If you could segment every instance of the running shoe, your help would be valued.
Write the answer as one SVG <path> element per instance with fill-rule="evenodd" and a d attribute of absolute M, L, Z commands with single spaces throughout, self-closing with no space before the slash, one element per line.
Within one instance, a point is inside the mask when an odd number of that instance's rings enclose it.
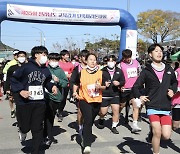
<path fill-rule="evenodd" d="M 48 139 L 46 139 L 45 143 L 47 146 L 51 146 L 52 142 L 52 140 Z"/>
<path fill-rule="evenodd" d="M 141 130 L 141 128 L 136 124 L 132 124 L 132 133 L 140 132 Z"/>
<path fill-rule="evenodd" d="M 12 110 L 11 113 L 11 118 L 15 118 L 15 110 Z"/>
<path fill-rule="evenodd" d="M 113 127 L 111 130 L 113 134 L 119 134 L 119 131 L 117 131 L 116 127 Z"/>
<path fill-rule="evenodd" d="M 47 146 L 51 146 L 51 144 L 57 144 L 58 142 L 58 140 L 54 138 L 52 139 L 46 138 L 45 143 Z"/>
<path fill-rule="evenodd" d="M 22 133 L 19 129 L 19 138 L 21 142 L 25 141 L 27 134 L 25 133 L 26 134 Z"/>
<path fill-rule="evenodd" d="M 86 154 L 90 154 L 91 150 L 91 147 L 90 146 L 86 146 L 84 149 L 83 153 Z"/>
<path fill-rule="evenodd" d="M 99 119 L 98 123 L 98 127 L 99 129 L 103 129 L 104 127 L 104 121 L 106 120 L 103 119 Z"/>
<path fill-rule="evenodd" d="M 63 121 L 63 117 L 62 114 L 58 114 L 58 122 L 62 122 Z"/>

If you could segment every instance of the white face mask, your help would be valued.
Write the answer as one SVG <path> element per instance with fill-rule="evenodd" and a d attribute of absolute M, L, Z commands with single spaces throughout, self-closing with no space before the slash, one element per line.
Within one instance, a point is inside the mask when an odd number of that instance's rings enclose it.
<path fill-rule="evenodd" d="M 53 68 L 56 68 L 57 67 L 59 63 L 57 62 L 51 61 L 50 63 L 49 61 L 49 65 Z"/>
<path fill-rule="evenodd" d="M 113 62 L 107 62 L 107 66 L 112 69 L 113 68 L 115 67 L 115 63 Z"/>
<path fill-rule="evenodd" d="M 42 65 L 46 63 L 47 61 L 47 56 L 43 56 L 43 54 L 40 58 L 39 63 Z"/>
<path fill-rule="evenodd" d="M 16 59 L 20 62 L 18 63 L 24 63 L 26 59 L 25 57 L 19 57 Z"/>

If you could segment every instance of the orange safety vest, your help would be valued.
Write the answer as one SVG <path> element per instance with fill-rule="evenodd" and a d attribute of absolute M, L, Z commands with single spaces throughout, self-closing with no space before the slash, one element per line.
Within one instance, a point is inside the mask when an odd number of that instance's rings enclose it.
<path fill-rule="evenodd" d="M 102 102 L 102 90 L 95 90 L 95 84 L 97 81 L 98 79 L 99 84 L 102 85 L 102 71 L 100 70 L 96 71 L 98 72 L 92 73 L 93 74 L 88 73 L 86 69 L 82 69 L 84 70 L 81 70 L 80 83 L 80 87 L 79 92 L 80 100 L 83 100 L 89 103 L 97 102 L 100 103 Z"/>

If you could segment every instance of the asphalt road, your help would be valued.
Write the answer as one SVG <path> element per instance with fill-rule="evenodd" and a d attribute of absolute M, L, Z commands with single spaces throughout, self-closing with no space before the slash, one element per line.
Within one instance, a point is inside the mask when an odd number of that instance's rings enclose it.
<path fill-rule="evenodd" d="M 111 110 L 109 110 L 109 113 L 106 118 L 105 127 L 102 131 L 96 127 L 97 121 L 95 121 L 95 125 L 93 127 L 94 142 L 92 143 L 91 154 L 114 154 L 125 153 L 134 154 L 132 153 L 139 154 L 150 154 L 152 153 L 151 149 L 151 145 L 146 140 L 147 135 L 149 131 L 149 123 L 143 108 L 142 113 L 142 121 L 138 123 L 142 130 L 139 134 L 132 134 L 130 124 L 131 126 L 132 119 L 130 115 L 129 119 L 130 119 L 129 125 L 124 124 L 123 116 L 121 116 L 119 125 L 117 130 L 121 133 L 117 135 L 111 133 Z M 65 109 L 63 122 L 57 122 L 57 119 L 55 119 L 55 125 L 53 131 L 55 137 L 59 142 L 56 144 L 52 144 L 50 148 L 46 150 L 42 145 L 42 149 L 41 153 L 52 154 L 82 154 L 82 150 L 80 144 L 80 139 L 77 132 L 76 115 L 76 107 L 74 104 L 67 102 L 67 105 Z M 17 120 L 10 118 L 10 110 L 9 106 L 8 101 L 3 98 L 0 102 L 0 154 L 18 154 L 29 153 L 31 148 L 31 134 L 29 132 L 26 140 L 22 145 L 19 140 L 17 128 L 15 125 Z M 172 131 L 171 141 L 167 142 L 161 142 L 160 154 L 176 154 L 180 153 L 180 135 Z M 129 112 L 132 113 L 132 111 Z"/>

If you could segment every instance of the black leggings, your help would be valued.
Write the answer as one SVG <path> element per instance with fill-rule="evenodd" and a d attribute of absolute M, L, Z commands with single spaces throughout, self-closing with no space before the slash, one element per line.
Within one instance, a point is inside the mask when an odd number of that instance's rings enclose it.
<path fill-rule="evenodd" d="M 66 104 L 67 98 L 69 91 L 69 87 L 66 87 L 62 90 L 64 90 L 63 100 L 61 102 L 59 106 L 58 113 L 61 114 L 62 114 L 62 113 L 64 109 Z"/>
<path fill-rule="evenodd" d="M 100 109 L 101 103 L 97 103 L 95 102 L 91 103 L 87 103 L 86 101 L 81 100 L 79 104 L 80 105 L 80 109 L 82 113 L 84 121 L 83 126 L 83 133 L 84 147 L 89 146 L 91 146 L 92 131 L 92 127 L 95 119 L 98 114 Z"/>
<path fill-rule="evenodd" d="M 48 136 L 49 139 L 52 140 L 54 139 L 52 132 L 54 122 L 55 114 L 56 116 L 56 111 L 59 107 L 60 103 L 52 101 L 53 100 L 49 100 L 46 105 L 46 110 L 44 124 L 44 138 L 46 138 Z"/>

